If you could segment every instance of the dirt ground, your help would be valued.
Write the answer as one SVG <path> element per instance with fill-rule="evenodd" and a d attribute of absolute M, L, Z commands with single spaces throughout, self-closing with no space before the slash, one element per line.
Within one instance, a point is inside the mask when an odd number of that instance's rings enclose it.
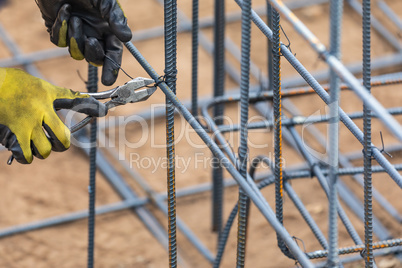
<path fill-rule="evenodd" d="M 73 147 L 65 153 L 52 153 L 46 161 L 35 159 L 33 164 L 25 166 L 15 163 L 11 166 L 5 165 L 10 153 L 0 151 L 0 229 L 86 209 L 88 202 L 88 159 L 78 147 Z M 80 221 L 0 239 L 0 267 L 86 267 L 87 220 Z M 95 267 L 119 268 L 140 267 L 154 268 L 167 267 L 168 256 L 166 251 L 131 210 L 126 210 L 96 217 L 96 232 Z M 152 120 L 140 125 L 138 118 L 132 117 L 123 122 L 122 128 L 109 128 L 104 133 L 114 142 L 106 142 L 107 147 L 116 152 L 136 170 L 156 192 L 166 193 L 165 142 L 165 127 L 163 118 Z M 35 1 L 12 0 L 9 5 L 0 10 L 0 22 L 20 48 L 22 54 L 56 48 L 50 42 Z M 211 181 L 210 152 L 182 119 L 177 117 L 176 124 L 177 190 Z M 283 255 L 276 245 L 276 234 L 256 208 L 252 205 L 247 248 L 246 267 L 261 268 L 295 267 L 295 263 Z M 211 231 L 211 196 L 209 192 L 177 199 L 177 210 L 180 217 L 212 252 L 216 251 L 217 235 Z M 85 77 L 87 64 L 66 56 L 34 64 L 46 79 L 58 85 L 85 92 L 85 86 L 77 72 Z M 120 0 L 134 32 L 163 25 L 163 8 L 156 1 Z M 305 179 L 292 182 L 293 187 L 322 230 L 327 235 L 327 200 L 316 179 Z M 343 23 L 342 58 L 345 63 L 361 61 L 361 17 L 346 4 Z M 179 33 L 178 48 L 178 80 L 177 93 L 180 100 L 189 100 L 191 93 L 191 33 Z M 319 244 L 290 200 L 286 196 L 284 208 L 284 224 L 290 234 L 302 240 L 308 252 L 321 249 Z M 328 4 L 295 11 L 296 15 L 327 45 L 329 36 Z M 291 42 L 291 49 L 308 70 L 314 71 L 326 68 L 309 46 L 292 28 L 288 22 L 283 21 L 283 27 Z M 118 108 L 107 118 L 100 121 L 101 125 L 118 122 L 128 116 L 163 105 L 165 96 L 159 90 L 149 101 Z M 159 37 L 144 41 L 133 42 L 154 68 L 161 74 L 164 68 L 163 38 Z M 200 48 L 199 88 L 201 97 L 211 96 L 213 88 L 213 59 L 204 48 Z M 374 174 L 374 185 L 402 215 L 401 191 L 386 174 Z M 273 156 L 273 136 L 267 131 L 250 131 L 250 158 L 261 154 Z M 178 239 L 179 251 L 185 263 L 182 267 L 211 267 L 179 231 Z M 252 48 L 252 61 L 262 69 L 262 75 L 266 75 L 266 39 L 253 25 Z M 400 106 L 402 96 L 400 85 L 374 88 L 373 93 L 385 107 Z M 97 205 L 110 204 L 122 200 L 99 172 L 97 178 Z M 307 116 L 319 111 L 324 112 L 325 105 L 316 95 L 292 98 L 293 103 Z M 395 238 L 402 236 L 401 224 L 387 215 L 376 202 L 373 211 Z M 340 129 L 341 153 L 361 151 L 362 147 L 342 125 Z M 373 31 L 373 58 L 391 54 L 397 51 Z M 221 267 L 235 267 L 236 231 L 233 227 Z M 362 105 L 352 92 L 343 91 L 341 101 L 342 107 L 346 112 L 361 111 Z M 126 50 L 122 67 L 133 76 L 148 76 Z M 373 143 L 381 148 L 379 130 L 383 132 L 386 146 L 397 142 L 379 122 L 373 122 Z M 236 186 L 225 190 L 224 209 L 225 221 L 236 202 L 238 193 Z M 284 162 L 286 168 L 304 161 L 291 146 L 284 144 Z M 240 21 L 227 24 L 227 35 L 236 44 L 240 45 Z M 110 161 L 141 197 L 145 194 L 118 162 Z M 402 267 L 397 259 L 390 257 L 377 258 L 378 268 Z M 373 4 L 374 14 L 394 35 L 399 34 L 396 28 Z M 213 0 L 205 0 L 200 3 L 200 17 L 213 16 Z M 342 177 L 343 181 L 362 199 L 362 189 L 349 177 Z M 297 73 L 283 59 L 282 76 L 285 81 Z M 346 208 L 347 213 L 362 238 L 364 234 L 363 224 Z M 156 217 L 165 228 L 168 221 L 161 212 L 151 204 L 148 208 Z M 340 247 L 353 245 L 344 228 L 340 227 Z M 234 122 L 239 122 L 237 105 L 227 106 L 226 113 Z M 387 0 L 388 4 L 402 17 L 402 0 Z M 186 16 L 191 17 L 191 1 L 177 1 Z M 274 206 L 274 190 L 272 186 L 262 191 L 270 205 Z M 0 60 L 9 58 L 12 54 L 0 40 Z M 234 1 L 226 1 L 227 12 L 240 11 Z M 237 151 L 238 133 L 226 136 Z M 401 71 L 401 66 L 373 72 L 377 74 Z M 239 86 L 227 76 L 226 89 L 233 89 Z M 393 153 L 392 163 L 400 163 L 402 159 L 401 153 Z M 229 53 L 226 57 L 236 69 L 240 66 Z M 122 84 L 130 79 L 121 73 L 116 84 Z M 208 28 L 201 31 L 212 41 L 212 29 Z M 315 148 L 316 143 L 312 137 L 306 136 L 305 141 Z M 253 0 L 253 7 L 264 6 L 264 0 Z M 364 267 L 361 262 L 346 265 L 353 268 Z M 258 113 L 251 109 L 249 117 L 258 118 Z M 318 125 L 319 129 L 325 133 L 326 125 Z M 363 161 L 357 160 L 354 164 L 361 167 Z M 357 120 L 358 127 L 362 126 L 361 120 Z M 101 143 L 102 151 L 106 152 L 105 146 Z M 258 81 L 253 77 L 253 84 Z"/>

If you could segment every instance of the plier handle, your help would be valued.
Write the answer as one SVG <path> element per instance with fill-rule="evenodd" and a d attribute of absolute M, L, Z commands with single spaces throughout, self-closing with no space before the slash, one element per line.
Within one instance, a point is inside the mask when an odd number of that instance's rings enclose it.
<path fill-rule="evenodd" d="M 83 93 L 89 95 L 99 100 L 107 99 L 111 99 L 105 103 L 106 109 L 106 113 L 112 108 L 129 103 L 134 103 L 144 101 L 148 99 L 156 90 L 156 86 L 149 86 L 155 84 L 155 80 L 141 77 L 137 77 L 123 85 L 103 92 L 89 93 Z M 69 129 L 73 133 L 77 131 L 85 126 L 93 120 L 93 117 L 89 116 Z"/>

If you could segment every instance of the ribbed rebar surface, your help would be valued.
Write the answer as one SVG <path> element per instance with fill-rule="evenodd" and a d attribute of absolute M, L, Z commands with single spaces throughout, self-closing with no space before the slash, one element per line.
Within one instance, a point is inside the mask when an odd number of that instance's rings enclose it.
<path fill-rule="evenodd" d="M 170 101 L 166 98 L 166 140 L 168 164 L 167 167 L 167 193 L 168 197 L 167 201 L 168 209 L 168 222 L 169 244 L 169 267 L 177 267 L 177 251 L 176 228 L 176 199 L 175 176 L 175 155 L 174 122 L 174 107 Z M 164 5 L 165 31 L 165 81 L 174 94 L 176 93 L 177 57 L 177 4 L 176 0 L 165 0 Z"/>
<path fill-rule="evenodd" d="M 247 175 L 248 151 L 248 131 L 247 127 L 249 110 L 249 97 L 250 75 L 250 56 L 251 34 L 251 12 L 252 0 L 244 0 L 242 5 L 241 44 L 241 83 L 240 88 L 241 92 L 240 105 L 240 123 L 241 127 L 240 134 L 239 159 L 239 172 L 246 181 Z M 247 218 L 249 203 L 248 197 L 247 197 L 240 188 L 239 193 L 238 208 L 239 206 L 238 219 L 237 264 L 237 268 L 242 268 L 245 264 L 246 241 L 247 229 Z"/>
<path fill-rule="evenodd" d="M 214 35 L 214 97 L 218 97 L 224 95 L 225 77 L 225 2 L 221 0 L 215 0 L 215 12 Z M 214 164 L 212 174 L 213 183 L 212 194 L 213 198 L 212 203 L 213 214 L 212 223 L 212 231 L 220 232 L 222 228 L 223 200 L 223 170 L 219 162 L 215 158 L 213 162 Z M 224 104 L 214 106 L 214 120 L 217 125 L 221 125 L 223 122 Z"/>
<path fill-rule="evenodd" d="M 192 11 L 192 102 L 191 109 L 193 116 L 197 117 L 198 113 L 198 58 L 199 52 L 198 54 L 199 44 L 199 0 L 193 0 Z"/>
<path fill-rule="evenodd" d="M 373 223 L 372 200 L 372 160 L 371 137 L 371 110 L 363 104 L 363 119 L 364 141 L 363 147 L 364 157 L 364 210 L 365 240 L 365 251 L 364 256 L 366 268 L 373 268 L 374 264 L 373 249 Z M 363 39 L 363 84 L 366 89 L 370 91 L 371 89 L 371 11 L 371 0 L 363 0 L 362 4 L 363 8 L 362 15 Z"/>
<path fill-rule="evenodd" d="M 273 84 L 273 48 L 272 43 L 267 37 L 267 42 L 268 54 L 267 52 L 268 57 L 267 61 L 268 65 L 267 67 L 268 73 L 268 90 L 272 91 L 274 87 Z M 270 1 L 266 1 L 267 11 L 267 23 L 268 27 L 272 28 L 272 14 L 273 10 L 272 5 L 268 2 Z"/>
<path fill-rule="evenodd" d="M 272 10 L 272 30 L 273 34 L 272 45 L 273 51 L 272 53 L 273 73 L 272 77 L 273 81 L 273 99 L 274 143 L 274 153 L 275 157 L 274 161 L 275 191 L 275 210 L 278 221 L 283 225 L 283 182 L 282 159 L 282 114 L 281 91 L 281 51 L 280 30 L 281 32 L 280 23 L 280 15 L 276 10 Z M 281 238 L 277 237 L 279 247 L 286 256 L 293 258 L 288 249 Z"/>
<path fill-rule="evenodd" d="M 373 248 L 374 250 L 379 249 L 383 249 L 392 247 L 401 246 L 402 244 L 402 239 L 391 239 L 393 240 L 389 240 L 377 242 L 373 243 Z M 357 245 L 355 246 L 347 247 L 339 249 L 339 254 L 341 255 L 355 253 L 362 253 L 365 249 L 365 245 Z M 329 256 L 328 255 L 328 251 L 326 250 L 322 250 L 318 251 L 305 254 L 311 259 L 322 258 Z"/>
<path fill-rule="evenodd" d="M 88 229 L 88 245 L 87 268 L 94 268 L 94 257 L 95 223 L 95 210 L 96 188 L 96 168 L 97 138 L 97 121 L 98 120 L 94 119 L 90 126 L 90 154 L 89 152 L 90 160 L 90 166 L 89 185 L 88 189 L 89 193 L 89 206 Z M 88 63 L 88 77 L 87 88 L 88 92 L 97 92 L 98 88 L 98 68 Z"/>
<path fill-rule="evenodd" d="M 330 111 L 329 130 L 329 168 L 330 172 L 329 177 L 329 246 L 328 267 L 339 267 L 338 248 L 338 238 L 337 209 L 338 201 L 337 192 L 338 168 L 339 162 L 338 158 L 339 136 L 339 113 L 338 109 L 339 105 L 340 85 L 340 80 L 334 70 L 331 68 L 330 75 L 330 102 L 329 107 Z M 340 60 L 341 48 L 340 50 L 341 40 L 342 17 L 343 9 L 343 0 L 330 0 L 330 54 Z"/>

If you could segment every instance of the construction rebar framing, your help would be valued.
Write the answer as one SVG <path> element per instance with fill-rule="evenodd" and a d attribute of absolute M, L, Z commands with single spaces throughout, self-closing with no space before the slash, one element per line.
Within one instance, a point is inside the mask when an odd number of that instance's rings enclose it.
<path fill-rule="evenodd" d="M 238 221 L 236 266 L 246 267 L 246 246 L 250 201 L 254 204 L 276 233 L 278 246 L 283 254 L 305 267 L 340 267 L 347 262 L 364 259 L 366 267 L 376 267 L 375 256 L 393 254 L 401 259 L 402 239 L 392 237 L 390 232 L 373 212 L 373 201 L 377 202 L 390 218 L 402 224 L 402 217 L 398 212 L 372 184 L 372 173 L 386 173 L 401 189 L 402 177 L 398 171 L 402 169 L 402 164 L 391 164 L 384 155 L 385 149 L 377 148 L 371 141 L 371 118 L 381 122 L 402 143 L 402 127 L 393 116 L 402 114 L 402 107 L 385 108 L 371 93 L 371 87 L 402 83 L 402 72 L 371 77 L 371 70 L 402 64 L 401 46 L 397 38 L 371 15 L 371 0 L 362 0 L 362 5 L 356 0 L 344 1 L 362 16 L 363 62 L 346 67 L 341 61 L 340 41 L 344 0 L 293 1 L 267 0 L 266 5 L 253 11 L 251 0 L 235 0 L 242 12 L 226 13 L 224 0 L 215 0 L 214 18 L 199 18 L 199 0 L 193 0 L 192 21 L 178 9 L 176 0 L 156 0 L 164 9 L 165 18 L 164 26 L 133 33 L 134 39 L 125 46 L 166 96 L 166 112 L 152 115 L 166 117 L 167 181 L 167 193 L 157 193 L 147 183 L 127 162 L 119 160 L 117 152 L 107 147 L 97 151 L 95 146 L 83 150 L 90 156 L 89 211 L 82 211 L 23 225 L 0 230 L 0 238 L 82 219 L 88 217 L 88 267 L 94 267 L 95 215 L 131 208 L 149 230 L 169 252 L 169 267 L 175 267 L 185 260 L 178 253 L 176 227 L 215 268 L 220 267 L 231 228 L 237 215 Z M 175 152 L 174 119 L 177 110 L 208 147 L 219 164 L 213 167 L 212 183 L 175 191 Z M 176 214 L 176 198 L 212 190 L 212 230 L 218 232 L 216 256 L 214 255 Z M 290 182 L 302 178 L 316 178 L 328 200 L 328 238 L 321 230 Z M 185 106 L 176 96 L 177 55 L 177 33 L 192 30 L 192 96 Z M 281 24 L 282 18 L 287 20 L 327 64 L 330 71 L 312 74 L 300 63 L 289 47 L 280 41 L 284 34 Z M 318 39 L 293 13 L 292 9 L 330 2 L 330 46 L 328 51 Z M 322 248 L 306 253 L 287 230 L 283 218 L 285 193 L 295 206 Z M 12 58 L 0 60 L 0 67 L 23 65 L 30 74 L 41 76 L 34 63 L 51 58 L 66 56 L 66 50 L 54 50 L 23 54 L 0 24 L 0 38 L 12 53 Z M 155 71 L 132 42 L 158 37 L 165 35 L 165 67 L 163 77 Z M 198 47 L 202 47 L 214 57 L 214 92 L 212 97 L 201 99 L 198 93 Z M 248 138 L 250 129 L 274 130 L 274 160 L 264 155 L 249 160 Z M 313 125 L 329 122 L 329 148 L 327 164 L 313 157 L 295 126 L 308 125 L 307 130 L 321 146 L 326 146 L 326 137 Z M 252 21 L 268 40 L 268 71 L 266 75 L 251 61 L 251 25 Z M 353 156 L 339 153 L 339 121 L 343 124 L 362 145 L 363 167 L 354 167 L 351 163 Z M 124 201 L 95 208 L 95 174 L 97 166 Z M 329 108 L 328 115 L 304 117 L 292 103 L 291 98 L 316 93 Z M 398 52 L 392 56 L 371 60 L 371 31 L 372 27 Z M 340 107 L 339 100 L 342 90 L 351 90 L 363 103 L 363 111 L 347 114 Z M 239 198 L 225 223 L 223 217 L 224 187 L 239 185 Z M 103 151 L 113 158 L 147 194 L 147 198 L 140 198 L 105 157 Z M 283 168 L 283 144 L 285 140 L 306 162 L 296 167 Z M 224 108 L 228 103 L 240 103 L 240 124 L 224 125 Z M 240 50 L 225 34 L 225 24 L 241 19 L 241 43 Z M 90 139 L 81 131 L 76 139 L 96 144 L 97 133 L 106 139 L 105 128 L 98 130 L 96 122 L 91 125 Z M 338 217 L 355 245 L 338 248 Z M 375 2 L 398 29 L 402 29 L 401 19 L 381 0 Z M 363 222 L 365 239 L 361 239 L 345 211 L 345 205 Z M 363 203 L 342 180 L 341 176 L 351 176 L 361 187 L 364 197 Z M 298 73 L 298 77 L 281 80 L 281 62 L 285 58 Z M 168 233 L 147 208 L 145 204 L 152 204 L 168 218 Z M 236 131 L 240 133 L 238 156 L 222 134 Z M 275 188 L 275 211 L 261 194 L 262 189 L 273 184 Z M 97 67 L 88 66 L 88 91 L 97 90 Z M 238 89 L 225 94 L 225 74 L 239 85 Z M 250 106 L 266 118 L 258 122 L 249 122 Z M 225 60 L 227 52 L 240 62 L 240 72 Z M 207 39 L 201 29 L 214 26 L 214 43 Z M 268 165 L 272 173 L 255 173 L 260 162 Z M 363 119 L 363 131 L 355 125 L 354 119 Z M 234 180 L 225 180 L 222 175 L 225 168 Z M 327 258 L 326 262 L 313 264 L 312 259 Z M 251 76 L 260 81 L 254 86 L 250 81 Z M 359 72 L 363 75 L 361 81 L 352 74 Z M 401 150 L 402 146 L 398 144 L 392 147 L 395 151 Z M 147 120 L 151 115 L 145 112 L 140 115 Z M 260 15 L 267 15 L 268 24 L 261 19 Z M 358 253 L 351 257 L 340 257 L 340 255 Z M 318 83 L 329 78 L 329 85 Z M 380 240 L 374 243 L 373 234 Z M 379 165 L 372 165 L 375 159 Z"/>

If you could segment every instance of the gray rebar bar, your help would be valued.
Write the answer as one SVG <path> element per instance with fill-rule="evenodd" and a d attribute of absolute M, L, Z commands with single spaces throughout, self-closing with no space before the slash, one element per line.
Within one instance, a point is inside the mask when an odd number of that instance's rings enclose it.
<path fill-rule="evenodd" d="M 274 140 L 274 164 L 275 186 L 275 212 L 278 220 L 283 226 L 283 185 L 282 154 L 282 110 L 281 87 L 281 48 L 280 33 L 281 29 L 280 20 L 280 15 L 276 10 L 272 10 L 272 25 L 273 29 L 272 52 L 272 63 L 273 95 L 273 106 Z M 286 246 L 281 238 L 277 235 L 277 242 L 280 249 L 287 257 L 294 258 Z"/>
<path fill-rule="evenodd" d="M 363 256 L 365 260 L 365 268 L 372 268 L 374 264 L 373 253 L 373 223 L 372 200 L 372 160 L 371 137 L 371 110 L 363 104 L 363 111 L 364 115 L 363 119 L 364 139 L 363 145 L 364 163 L 364 208 L 365 252 Z M 362 21 L 363 49 L 362 47 L 363 55 L 363 85 L 370 93 L 371 89 L 371 15 L 371 0 L 362 0 Z"/>
<path fill-rule="evenodd" d="M 268 90 L 272 91 L 274 87 L 273 84 L 273 48 L 272 43 L 268 38 L 267 40 L 267 47 L 268 51 L 267 56 L 268 56 L 267 60 L 268 66 L 267 65 L 268 75 Z M 266 0 L 267 12 L 267 24 L 271 29 L 272 27 L 272 20 L 273 10 L 271 5 L 268 0 Z"/>
<path fill-rule="evenodd" d="M 241 64 L 240 107 L 240 123 L 241 127 L 240 132 L 239 161 L 239 167 L 238 167 L 240 175 L 246 180 L 247 175 L 248 155 L 248 131 L 247 127 L 249 112 L 249 100 L 250 78 L 250 68 L 251 34 L 251 12 L 252 0 L 244 0 L 242 8 L 241 41 Z M 239 189 L 238 212 L 238 222 L 237 245 L 237 257 L 236 268 L 243 268 L 245 265 L 245 257 L 246 249 L 247 231 L 248 219 L 247 215 L 249 204 L 248 196 L 244 193 L 242 189 Z"/>
<path fill-rule="evenodd" d="M 192 3 L 192 88 L 191 109 L 192 113 L 195 118 L 198 114 L 198 67 L 199 45 L 199 0 L 193 0 Z"/>
<path fill-rule="evenodd" d="M 214 51 L 213 55 L 214 61 L 214 78 L 213 82 L 214 90 L 214 97 L 219 97 L 224 94 L 225 80 L 225 6 L 225 2 L 221 0 L 215 0 L 215 12 L 214 35 Z M 223 204 L 223 170 L 218 161 L 213 160 L 214 165 L 212 169 L 212 178 L 213 182 L 212 197 L 212 230 L 216 232 L 220 233 L 222 228 Z M 216 124 L 219 125 L 223 124 L 224 105 L 218 105 L 214 107 L 214 119 Z"/>
<path fill-rule="evenodd" d="M 339 113 L 338 108 L 340 105 L 339 101 L 340 89 L 340 80 L 334 70 L 330 69 L 330 102 L 329 107 L 330 111 L 329 126 L 329 174 L 328 178 L 329 194 L 329 225 L 328 238 L 329 242 L 328 267 L 339 267 L 338 248 L 338 222 L 337 211 L 338 195 L 337 190 L 338 170 L 339 160 L 338 162 L 339 140 Z M 340 47 L 341 43 L 341 37 L 343 6 L 343 0 L 330 0 L 330 54 L 340 61 L 341 51 Z"/>
<path fill-rule="evenodd" d="M 402 245 L 402 239 L 398 238 L 398 239 L 387 240 L 385 241 L 381 241 L 373 243 L 373 249 L 381 249 L 400 246 Z M 365 249 L 365 245 L 364 244 L 360 244 L 358 245 L 349 247 L 341 248 L 339 250 L 339 255 L 348 254 L 361 252 Z M 328 251 L 324 250 L 320 250 L 318 251 L 305 254 L 311 259 L 320 258 L 322 258 L 328 256 Z"/>
<path fill-rule="evenodd" d="M 385 256 L 390 255 L 397 254 L 402 252 L 402 247 L 398 246 L 400 247 L 387 248 L 378 250 L 375 250 L 373 254 L 375 257 L 378 256 Z M 341 263 L 345 263 L 343 264 L 359 261 L 361 260 L 361 255 L 359 254 L 354 254 L 354 255 L 341 258 L 340 259 Z M 325 262 L 318 262 L 320 263 L 315 263 L 315 267 L 318 268 L 327 268 L 327 263 Z"/>
<path fill-rule="evenodd" d="M 174 107 L 169 99 L 166 97 L 166 142 L 167 160 L 168 158 L 167 168 L 168 214 L 169 251 L 169 267 L 173 268 L 177 267 L 177 251 L 176 228 L 176 206 L 175 157 L 174 119 Z M 165 50 L 165 81 L 174 94 L 176 94 L 176 87 L 177 65 L 176 61 L 177 53 L 177 4 L 176 0 L 164 0 Z M 153 79 L 156 81 L 159 79 Z"/>
<path fill-rule="evenodd" d="M 94 257 L 95 235 L 95 210 L 96 188 L 96 162 L 97 140 L 97 121 L 96 119 L 91 123 L 90 130 L 90 161 L 89 184 L 88 188 L 89 196 L 89 203 L 88 230 L 88 245 L 87 268 L 94 268 Z M 88 77 L 87 88 L 90 93 L 97 92 L 98 88 L 98 68 L 88 63 Z"/>

